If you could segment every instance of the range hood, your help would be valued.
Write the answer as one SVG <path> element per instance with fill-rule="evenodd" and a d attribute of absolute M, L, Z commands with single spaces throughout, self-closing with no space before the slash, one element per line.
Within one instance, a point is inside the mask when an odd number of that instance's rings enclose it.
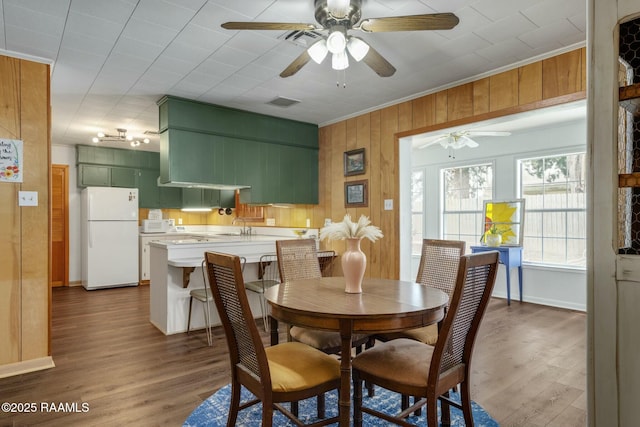
<path fill-rule="evenodd" d="M 249 186 L 234 185 L 220 184 L 206 183 L 188 182 L 181 182 L 171 181 L 166 183 L 162 183 L 159 176 L 157 179 L 157 185 L 160 187 L 167 187 L 190 188 L 206 189 L 219 190 L 227 190 L 246 189 L 251 187 Z"/>

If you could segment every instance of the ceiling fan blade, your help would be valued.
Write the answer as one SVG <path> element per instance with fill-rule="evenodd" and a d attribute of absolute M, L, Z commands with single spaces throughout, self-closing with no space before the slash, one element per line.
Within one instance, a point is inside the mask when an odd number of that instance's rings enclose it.
<path fill-rule="evenodd" d="M 471 136 L 507 136 L 511 135 L 511 133 L 506 131 L 469 131 L 465 134 Z"/>
<path fill-rule="evenodd" d="M 443 135 L 439 135 L 432 137 L 429 138 L 425 141 L 416 146 L 417 149 L 423 149 L 435 144 L 440 143 L 442 146 L 443 142 L 445 144 L 448 137 L 448 135 L 444 134 Z"/>
<path fill-rule="evenodd" d="M 231 30 L 284 30 L 288 31 L 290 30 L 307 31 L 319 29 L 316 25 L 312 24 L 298 23 L 288 23 L 266 22 L 226 22 L 221 25 L 223 28 Z"/>
<path fill-rule="evenodd" d="M 395 67 L 391 64 L 381 55 L 374 49 L 370 45 L 368 52 L 362 60 L 365 63 L 372 69 L 381 77 L 389 77 L 393 75 L 396 71 Z"/>
<path fill-rule="evenodd" d="M 381 32 L 404 31 L 435 30 L 446 30 L 451 29 L 458 24 L 459 19 L 454 13 L 440 13 L 436 14 L 411 15 L 395 17 L 373 18 L 362 20 L 359 26 L 354 28 L 367 32 Z"/>
<path fill-rule="evenodd" d="M 462 140 L 463 144 L 461 144 L 470 148 L 475 148 L 479 146 L 479 145 L 477 142 L 466 136 L 462 136 L 458 139 Z"/>
<path fill-rule="evenodd" d="M 287 68 L 280 73 L 280 77 L 284 78 L 292 76 L 296 73 L 305 65 L 311 60 L 311 56 L 309 54 L 306 49 L 287 67 Z"/>

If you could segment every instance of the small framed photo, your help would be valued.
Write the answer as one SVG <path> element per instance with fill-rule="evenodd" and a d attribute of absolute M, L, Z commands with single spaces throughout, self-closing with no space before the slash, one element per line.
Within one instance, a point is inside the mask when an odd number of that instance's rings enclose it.
<path fill-rule="evenodd" d="M 360 149 L 351 150 L 344 153 L 344 176 L 347 176 L 363 174 L 365 173 L 365 148 L 358 148 Z"/>
<path fill-rule="evenodd" d="M 345 208 L 354 207 L 368 207 L 368 180 L 361 180 L 359 181 L 355 181 L 345 182 L 344 186 L 345 200 Z"/>

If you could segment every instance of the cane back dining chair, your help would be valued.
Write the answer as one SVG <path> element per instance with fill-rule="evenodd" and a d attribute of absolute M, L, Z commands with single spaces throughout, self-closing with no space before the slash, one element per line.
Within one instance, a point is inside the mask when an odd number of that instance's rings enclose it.
<path fill-rule="evenodd" d="M 281 281 L 318 278 L 322 277 L 318 256 L 315 239 L 294 239 L 290 240 L 276 240 L 276 249 Z M 290 326 L 289 335 L 292 339 L 309 345 L 329 354 L 339 354 L 341 349 L 341 338 L 339 332 L 331 331 L 325 331 L 296 326 Z M 360 334 L 354 334 L 352 338 L 352 345 L 359 352 L 370 339 L 368 335 Z"/>
<path fill-rule="evenodd" d="M 465 250 L 465 241 L 429 239 L 423 239 L 420 262 L 417 275 L 416 282 L 421 284 L 439 289 L 446 293 L 451 300 L 456 281 L 460 259 L 464 254 Z M 438 325 L 434 324 L 424 327 L 411 329 L 403 331 L 376 335 L 376 339 L 383 341 L 400 338 L 408 338 L 432 345 L 436 343 L 438 336 Z"/>
<path fill-rule="evenodd" d="M 268 318 L 265 304 L 264 292 L 269 288 L 278 284 L 280 280 L 276 254 L 265 254 L 260 257 L 258 265 L 258 280 L 245 282 L 245 288 L 250 291 L 258 294 L 260 299 L 261 316 L 262 316 L 263 325 L 266 332 L 268 329 Z"/>
<path fill-rule="evenodd" d="M 412 339 L 402 338 L 379 344 L 355 357 L 352 363 L 354 416 L 354 426 L 362 427 L 362 412 L 367 413 L 399 425 L 411 425 L 404 419 L 426 403 L 427 409 L 427 425 L 437 427 L 437 401 L 441 400 L 441 415 L 444 425 L 450 421 L 450 405 L 462 409 L 466 427 L 474 426 L 471 409 L 470 386 L 471 360 L 476 336 L 493 288 L 498 264 L 498 251 L 463 256 L 460 261 L 455 287 L 448 311 L 442 324 L 435 347 Z M 389 415 L 364 406 L 362 400 L 362 380 L 405 395 L 419 396 L 421 400 L 396 415 Z M 461 384 L 460 403 L 449 400 L 449 390 Z"/>
<path fill-rule="evenodd" d="M 315 396 L 319 396 L 330 390 L 339 390 L 340 382 L 339 363 L 337 359 L 309 346 L 296 342 L 288 342 L 265 348 L 251 311 L 244 285 L 239 256 L 212 252 L 206 252 L 205 256 L 212 295 L 221 319 L 229 349 L 232 385 L 230 407 L 227 422 L 228 427 L 236 426 L 238 411 L 262 401 L 262 427 L 272 427 L 273 409 L 278 410 L 298 425 L 303 425 L 297 417 L 297 411 L 291 412 L 280 403 L 287 402 L 294 402 Z M 325 418 L 324 407 L 318 406 L 318 421 L 308 425 L 321 426 L 336 422 L 338 417 Z M 242 385 L 257 398 L 245 403 L 240 404 L 240 394 Z"/>

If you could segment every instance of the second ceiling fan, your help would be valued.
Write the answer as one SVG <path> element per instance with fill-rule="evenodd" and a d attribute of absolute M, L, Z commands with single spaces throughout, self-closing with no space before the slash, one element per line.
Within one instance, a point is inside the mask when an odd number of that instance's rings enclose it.
<path fill-rule="evenodd" d="M 361 19 L 362 0 L 315 0 L 315 18 L 318 24 L 267 22 L 228 22 L 221 24 L 223 28 L 233 30 L 264 30 L 309 31 L 328 33 L 300 54 L 279 76 L 284 77 L 292 76 L 311 60 L 319 64 L 324 60 L 328 53 L 332 53 L 332 69 L 343 70 L 349 66 L 349 54 L 355 61 L 362 61 L 382 77 L 392 76 L 396 70 L 386 59 L 361 38 L 347 34 L 352 30 L 359 30 L 365 32 L 386 32 L 436 30 L 448 30 L 456 26 L 460 20 L 454 13 L 440 13 L 377 18 Z"/>

